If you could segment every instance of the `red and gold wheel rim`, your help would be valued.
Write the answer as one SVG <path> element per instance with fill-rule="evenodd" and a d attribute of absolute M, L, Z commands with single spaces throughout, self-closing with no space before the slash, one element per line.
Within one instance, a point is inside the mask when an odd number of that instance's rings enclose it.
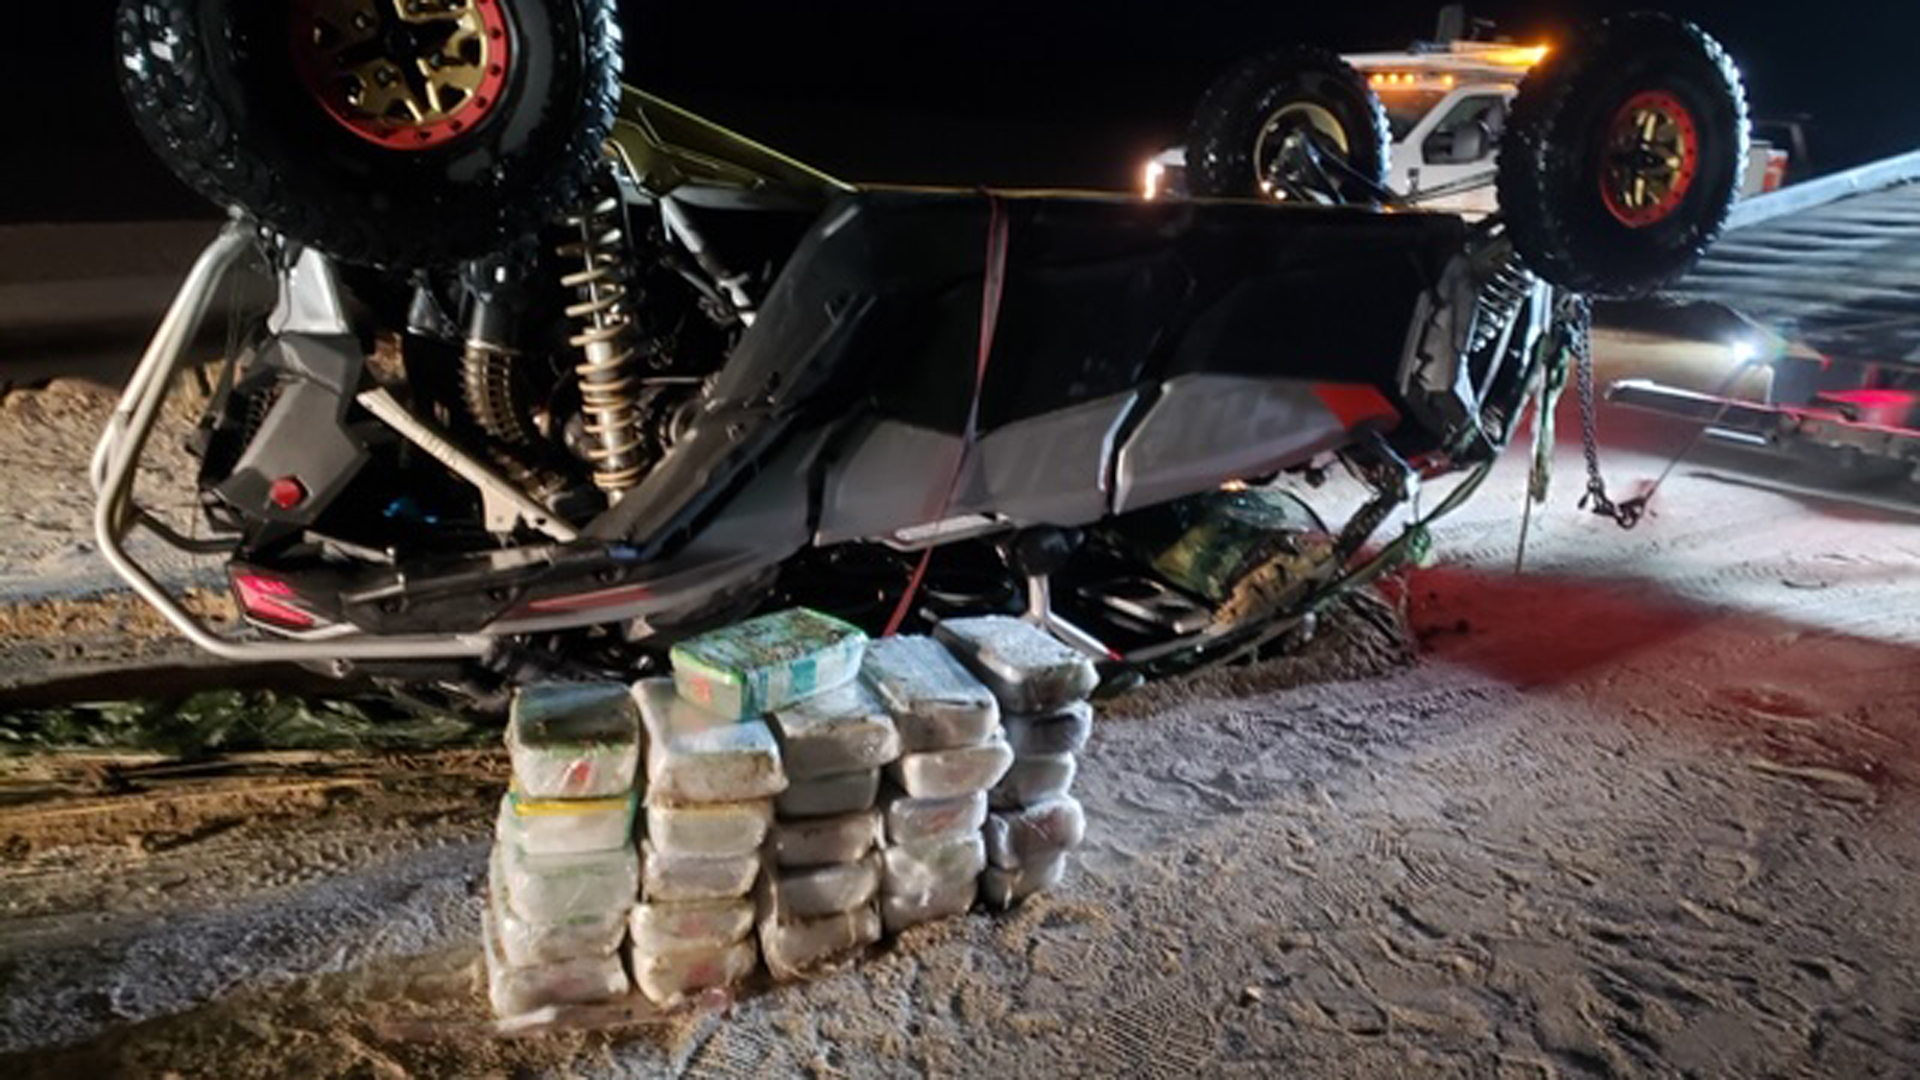
<path fill-rule="evenodd" d="M 509 0 L 296 0 L 293 6 L 292 52 L 302 85 L 331 119 L 358 137 L 394 150 L 436 149 L 469 134 L 497 109 L 513 66 L 513 45 L 503 6 Z"/>
<path fill-rule="evenodd" d="M 1645 228 L 1667 220 L 1679 210 L 1697 177 L 1700 155 L 1699 129 L 1692 113 L 1678 97 L 1668 91 L 1652 90 L 1633 95 L 1619 108 L 1609 126 L 1600 179 L 1601 192 L 1607 209 L 1619 222 L 1631 228 Z"/>

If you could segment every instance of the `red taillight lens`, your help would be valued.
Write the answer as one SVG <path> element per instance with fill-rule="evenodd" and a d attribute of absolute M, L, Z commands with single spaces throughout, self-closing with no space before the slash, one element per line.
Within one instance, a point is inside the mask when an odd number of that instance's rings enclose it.
<path fill-rule="evenodd" d="M 248 571 L 235 571 L 230 575 L 233 591 L 242 609 L 251 617 L 273 625 L 289 629 L 309 629 L 315 626 L 316 620 L 311 614 L 286 601 L 297 596 L 292 586 L 283 581 Z"/>
<path fill-rule="evenodd" d="M 290 511 L 305 501 L 308 495 L 307 489 L 297 477 L 285 476 L 275 480 L 269 485 L 268 498 L 272 505 L 284 511 Z"/>

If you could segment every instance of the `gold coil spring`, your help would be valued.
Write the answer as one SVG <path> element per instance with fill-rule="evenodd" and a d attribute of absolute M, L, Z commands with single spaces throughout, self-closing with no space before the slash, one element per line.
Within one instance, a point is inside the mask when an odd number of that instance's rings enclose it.
<path fill-rule="evenodd" d="M 635 353 L 631 343 L 633 324 L 627 288 L 621 278 L 627 253 L 618 197 L 608 196 L 595 199 L 564 220 L 579 236 L 558 248 L 561 257 L 577 260 L 582 268 L 562 276 L 562 284 L 575 292 L 578 301 L 566 307 L 566 314 L 579 328 L 568 340 L 582 355 L 575 369 L 581 396 L 588 457 L 593 461 L 595 485 L 610 493 L 628 490 L 637 485 L 645 470 L 644 441 L 640 431 L 639 381 L 630 369 Z"/>

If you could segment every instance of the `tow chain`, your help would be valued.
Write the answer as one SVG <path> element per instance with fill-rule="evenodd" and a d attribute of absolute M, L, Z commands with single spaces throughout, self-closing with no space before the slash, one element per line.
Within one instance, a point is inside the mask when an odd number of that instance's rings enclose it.
<path fill-rule="evenodd" d="M 1592 309 L 1587 297 L 1575 295 L 1564 299 L 1562 321 L 1567 328 L 1568 346 L 1573 355 L 1582 429 L 1583 449 L 1587 474 L 1587 488 L 1578 506 L 1615 522 L 1622 529 L 1631 530 L 1643 519 L 1647 503 L 1647 495 L 1616 503 L 1609 498 L 1599 463 L 1591 333 Z"/>

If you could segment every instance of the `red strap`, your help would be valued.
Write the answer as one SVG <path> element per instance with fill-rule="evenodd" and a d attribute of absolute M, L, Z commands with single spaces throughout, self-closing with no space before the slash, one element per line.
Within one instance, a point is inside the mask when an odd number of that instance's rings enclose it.
<path fill-rule="evenodd" d="M 1010 229 L 1005 207 L 999 197 L 989 192 L 984 194 L 988 202 L 989 216 L 977 358 L 970 404 L 955 460 L 932 521 L 938 523 L 946 519 L 977 440 L 980 406 L 1004 291 Z M 930 542 L 920 556 L 903 593 L 885 628 L 883 636 L 894 636 L 905 621 L 925 577 L 935 545 Z"/>

